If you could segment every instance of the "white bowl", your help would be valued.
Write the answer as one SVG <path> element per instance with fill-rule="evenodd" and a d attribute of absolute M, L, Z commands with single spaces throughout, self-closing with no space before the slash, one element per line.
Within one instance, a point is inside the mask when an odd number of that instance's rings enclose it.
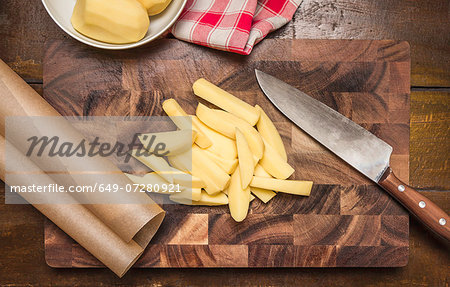
<path fill-rule="evenodd" d="M 149 29 L 145 37 L 138 42 L 126 44 L 112 44 L 99 41 L 92 39 L 81 34 L 74 29 L 70 21 L 74 6 L 75 6 L 76 0 L 42 0 L 42 2 L 50 16 L 60 28 L 61 28 L 68 34 L 75 39 L 88 45 L 104 49 L 116 50 L 127 49 L 137 47 L 150 42 L 158 37 L 171 27 L 180 15 L 187 1 L 188 0 L 173 0 L 170 4 L 162 13 L 150 17 L 150 24 Z"/>

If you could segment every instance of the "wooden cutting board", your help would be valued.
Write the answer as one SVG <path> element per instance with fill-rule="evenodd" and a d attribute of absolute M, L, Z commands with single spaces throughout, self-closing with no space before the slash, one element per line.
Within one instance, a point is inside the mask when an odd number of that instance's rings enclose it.
<path fill-rule="evenodd" d="M 296 170 L 292 178 L 313 180 L 315 184 L 310 197 L 304 197 L 280 194 L 267 204 L 253 200 L 247 220 L 236 224 L 231 218 L 227 207 L 195 207 L 175 205 L 163 205 L 167 215 L 160 229 L 139 261 L 136 267 L 283 267 L 404 266 L 408 263 L 409 233 L 409 221 L 407 212 L 384 192 L 305 134 L 272 106 L 259 89 L 254 74 L 255 67 L 297 87 L 358 123 L 393 146 L 392 167 L 402 180 L 408 181 L 409 167 L 409 114 L 410 56 L 408 43 L 396 41 L 306 40 L 265 40 L 256 47 L 250 56 L 242 56 L 214 50 L 166 38 L 139 49 L 117 52 L 97 50 L 72 41 L 48 43 L 44 64 L 44 96 L 62 115 L 130 115 L 134 116 L 163 115 L 161 104 L 166 99 L 175 97 L 189 113 L 194 113 L 198 100 L 192 92 L 191 85 L 196 79 L 203 77 L 250 103 L 262 106 L 280 130 L 289 154 L 289 162 Z M 103 265 L 48 220 L 45 225 L 45 246 L 47 263 L 54 267 L 95 267 Z"/>

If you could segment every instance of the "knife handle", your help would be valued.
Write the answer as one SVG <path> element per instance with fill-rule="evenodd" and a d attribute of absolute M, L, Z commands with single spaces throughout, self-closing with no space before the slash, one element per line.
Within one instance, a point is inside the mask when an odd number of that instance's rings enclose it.
<path fill-rule="evenodd" d="M 382 187 L 401 203 L 406 208 L 422 222 L 422 223 L 441 237 L 447 240 L 447 243 L 450 242 L 450 220 L 449 215 L 430 200 L 411 187 L 405 184 L 395 176 L 391 168 L 389 167 L 384 174 L 378 184 Z"/>

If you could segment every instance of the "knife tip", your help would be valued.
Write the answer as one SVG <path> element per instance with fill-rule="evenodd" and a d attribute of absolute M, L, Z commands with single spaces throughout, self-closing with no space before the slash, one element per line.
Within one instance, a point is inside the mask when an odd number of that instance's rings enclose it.
<path fill-rule="evenodd" d="M 258 81 L 259 81 L 260 76 L 265 73 L 263 73 L 263 72 L 257 69 L 255 69 L 255 74 Z"/>

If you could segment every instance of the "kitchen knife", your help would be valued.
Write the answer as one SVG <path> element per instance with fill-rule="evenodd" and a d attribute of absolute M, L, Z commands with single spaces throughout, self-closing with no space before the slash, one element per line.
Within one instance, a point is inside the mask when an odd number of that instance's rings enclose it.
<path fill-rule="evenodd" d="M 261 89 L 270 101 L 288 118 L 304 131 L 364 175 L 379 185 L 394 197 L 426 226 L 449 242 L 450 238 L 449 216 L 434 203 L 412 188 L 405 184 L 395 176 L 389 164 L 392 151 L 392 147 L 354 122 L 332 109 L 297 89 L 278 79 L 259 70 L 255 70 L 257 80 Z"/>

